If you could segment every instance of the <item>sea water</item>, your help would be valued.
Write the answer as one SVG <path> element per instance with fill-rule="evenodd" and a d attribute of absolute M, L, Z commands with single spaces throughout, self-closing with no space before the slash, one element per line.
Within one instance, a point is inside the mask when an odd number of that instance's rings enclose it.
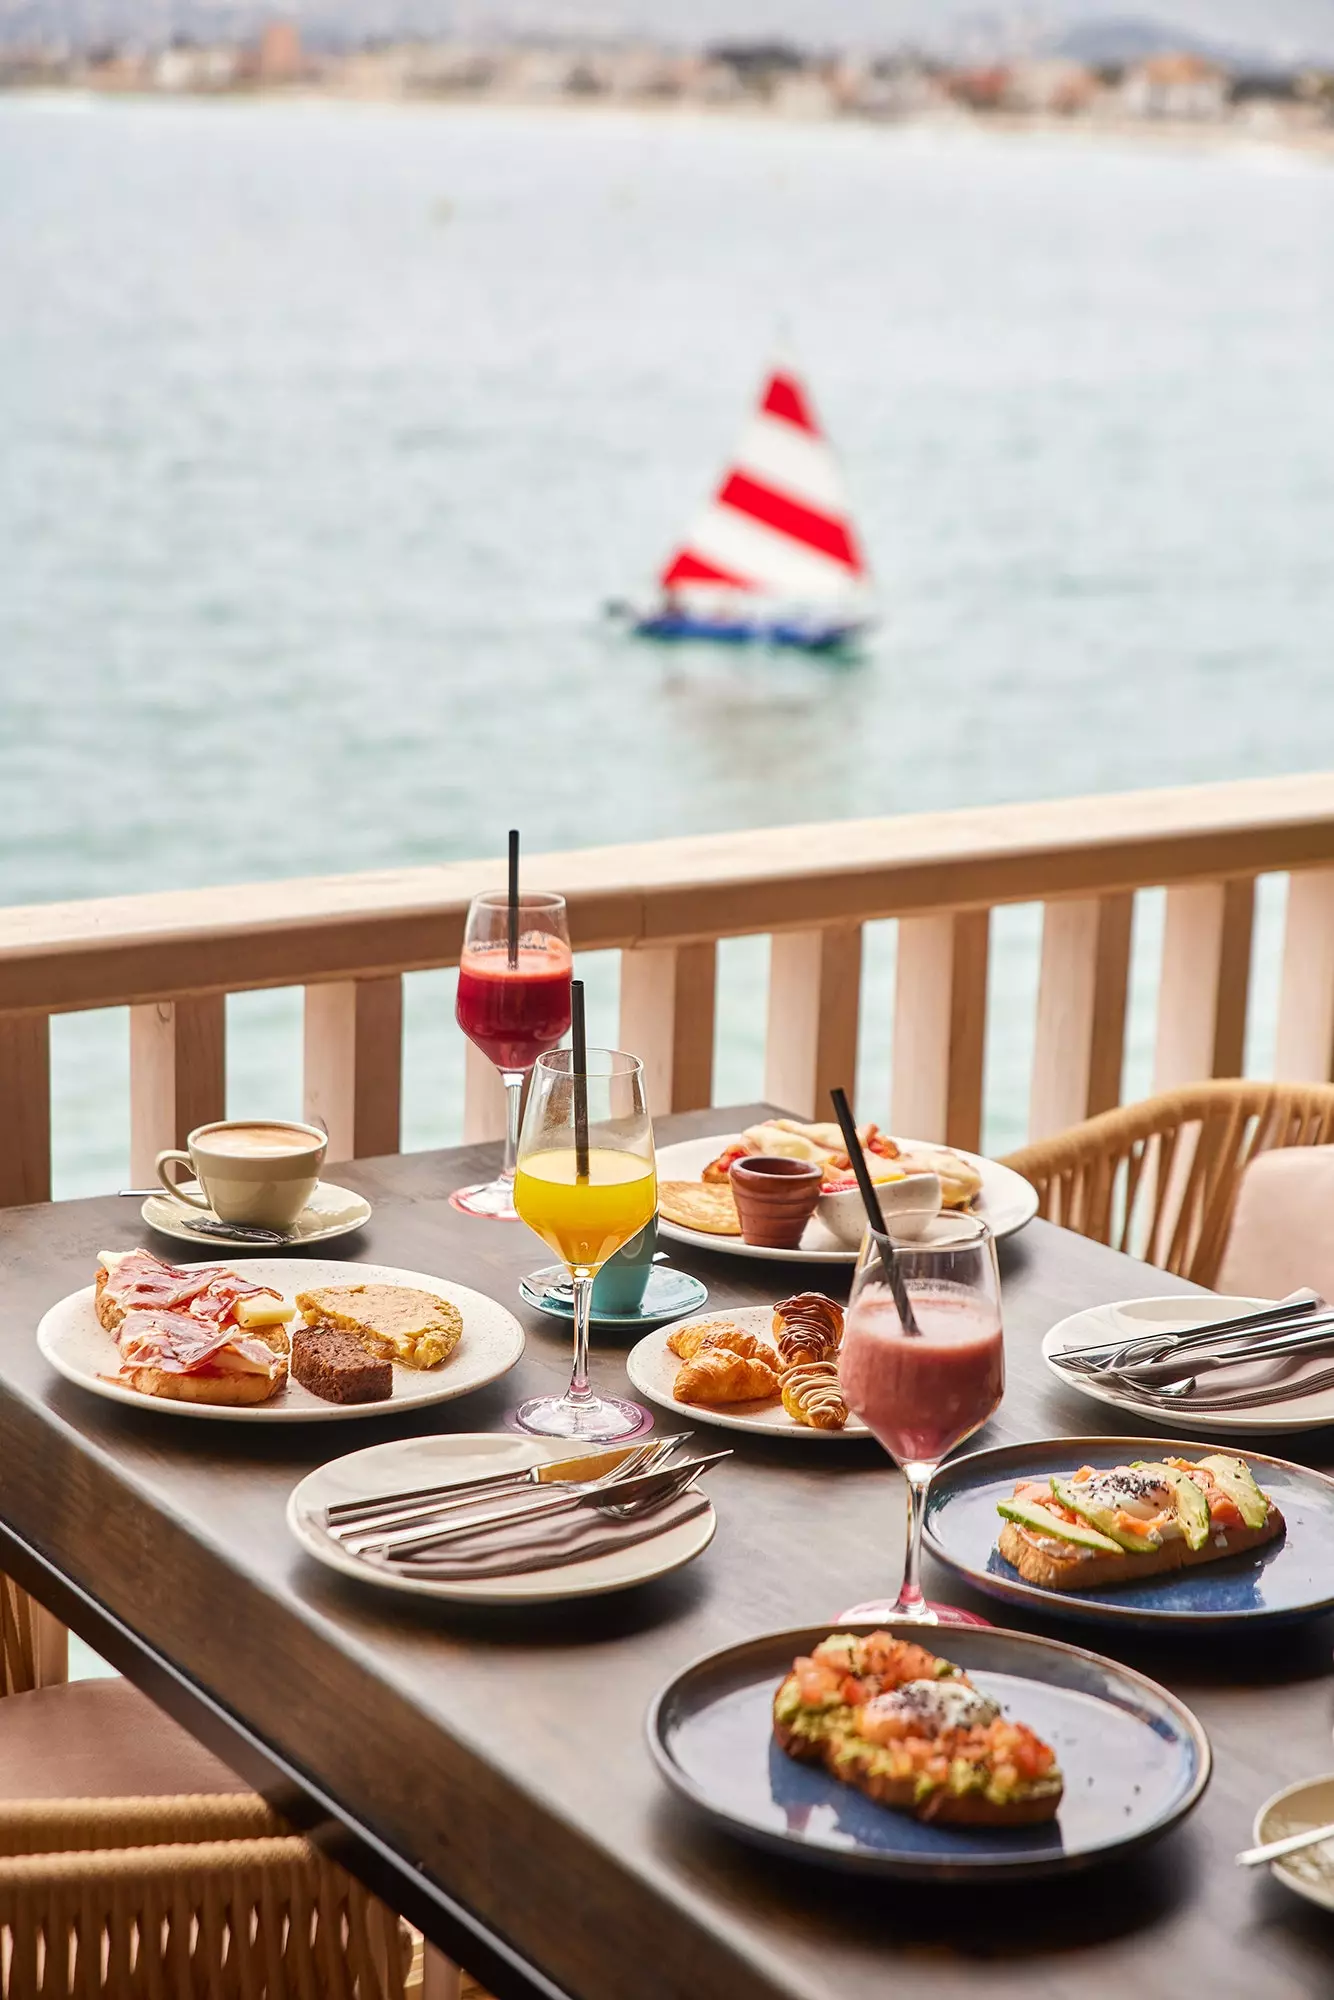
<path fill-rule="evenodd" d="M 100 101 L 9 96 L 0 115 L 0 902 L 34 901 L 501 854 L 511 823 L 538 849 L 1312 768 L 1334 762 L 1334 373 L 1334 168 L 1275 149 L 724 118 L 266 102 Z M 603 600 L 643 589 L 720 469 L 764 365 L 786 346 L 840 448 L 885 622 L 853 668 L 652 650 L 600 621 Z M 57 1187 L 65 1193 L 115 1186 L 127 1173 L 127 1034 L 124 1014 L 59 1019 L 54 1033 Z M 987 1139 L 1000 1147 L 1022 1136 L 1036 975 L 1034 910 L 995 922 Z M 405 1143 L 457 1137 L 462 1064 L 449 974 L 409 979 Z M 299 1116 L 299 995 L 230 1002 L 230 1113 Z M 722 951 L 718 1094 L 736 1100 L 761 1090 L 765 944 L 747 940 Z M 887 1102 L 892 929 L 868 932 L 861 1098 L 871 1113 Z M 1142 898 L 1126 1087 L 1147 1086 L 1157 908 Z M 1279 908 L 1262 907 L 1254 1061 L 1265 1064 Z M 615 962 L 589 962 L 591 1033 L 615 1035 Z"/>

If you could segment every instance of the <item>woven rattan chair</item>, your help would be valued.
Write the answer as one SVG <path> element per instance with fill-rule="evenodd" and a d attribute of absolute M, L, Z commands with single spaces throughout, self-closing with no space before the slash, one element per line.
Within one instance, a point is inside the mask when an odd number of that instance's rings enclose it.
<path fill-rule="evenodd" d="M 349 1875 L 322 1855 L 128 1683 L 115 1678 L 64 1685 L 64 1630 L 7 1577 L 0 1576 L 0 1761 L 0 2000 L 306 2000 L 445 2000 L 459 1991 L 457 1973 Z M 72 1784 L 87 1794 L 60 1796 Z"/>
<path fill-rule="evenodd" d="M 1042 1216 L 1200 1284 L 1213 1286 L 1224 1253 L 1242 1172 L 1252 1158 L 1269 1149 L 1334 1142 L 1334 1085 L 1277 1084 L 1238 1079 L 1190 1085 L 1102 1115 L 1008 1155 L 1004 1163 L 1025 1176 L 1038 1191 Z"/>

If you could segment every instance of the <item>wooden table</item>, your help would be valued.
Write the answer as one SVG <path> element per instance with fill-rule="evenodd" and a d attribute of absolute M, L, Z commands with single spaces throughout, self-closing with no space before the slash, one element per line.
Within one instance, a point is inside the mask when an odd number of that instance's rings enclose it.
<path fill-rule="evenodd" d="M 142 1239 L 136 1208 L 111 1198 L 6 1211 L 0 1226 L 0 1564 L 502 1996 L 570 1995 L 582 2000 L 884 2000 L 885 1995 L 1177 1999 L 1184 1992 L 1283 2000 L 1334 1989 L 1334 1927 L 1269 1880 L 1234 1870 L 1257 1804 L 1281 1783 L 1331 1769 L 1330 1621 L 1245 1640 L 1150 1644 L 1112 1632 L 1091 1642 L 1162 1679 L 1196 1708 L 1217 1752 L 1213 1784 L 1193 1818 L 1145 1856 L 1067 1880 L 984 1893 L 860 1883 L 761 1854 L 713 1832 L 664 1789 L 644 1748 L 643 1717 L 654 1690 L 693 1656 L 766 1629 L 820 1622 L 898 1578 L 903 1484 L 870 1443 L 799 1449 L 734 1439 L 737 1455 L 710 1480 L 721 1523 L 713 1547 L 682 1573 L 618 1597 L 524 1613 L 417 1607 L 344 1582 L 300 1555 L 283 1523 L 292 1484 L 319 1460 L 411 1430 L 495 1428 L 520 1397 L 561 1382 L 569 1366 L 565 1329 L 531 1314 L 526 1359 L 503 1384 L 415 1419 L 372 1417 L 337 1429 L 214 1427 L 97 1401 L 51 1375 L 32 1341 L 41 1311 L 91 1278 L 96 1250 Z M 1066 1311 L 1104 1299 L 1176 1289 L 1163 1275 L 1039 1222 L 1003 1250 L 1009 1390 L 983 1442 L 1104 1431 L 1098 1406 L 1056 1386 L 1037 1356 L 1041 1333 Z M 364 1162 L 339 1174 L 375 1201 L 375 1220 L 343 1253 L 448 1275 L 515 1304 L 518 1274 L 547 1259 L 524 1229 L 462 1219 L 446 1203 L 447 1190 L 493 1169 L 493 1150 L 477 1148 Z M 772 1268 L 718 1257 L 690 1259 L 720 1306 L 773 1299 Z M 753 1108 L 662 1120 L 662 1140 L 737 1127 Z M 594 1372 L 599 1383 L 624 1387 L 620 1353 L 600 1337 Z M 1296 1439 L 1291 1449 L 1315 1465 L 1334 1465 L 1334 1435 Z M 938 1574 L 927 1587 L 966 1603 L 969 1595 Z M 975 1598 L 972 1606 L 1005 1623 L 1005 1609 Z"/>

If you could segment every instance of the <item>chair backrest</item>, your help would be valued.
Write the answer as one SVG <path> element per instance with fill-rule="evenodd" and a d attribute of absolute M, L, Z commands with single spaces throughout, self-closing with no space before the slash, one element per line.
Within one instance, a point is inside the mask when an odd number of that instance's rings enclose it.
<path fill-rule="evenodd" d="M 0 1807 L 0 1996 L 5 2000 L 158 2000 L 165 1996 L 209 1996 L 209 2000 L 403 2000 L 412 1942 L 394 1915 L 342 1870 L 282 1826 L 257 1797 L 225 1796 L 218 1798 L 54 1801 Z"/>
<path fill-rule="evenodd" d="M 1192 1085 L 1102 1115 L 1008 1156 L 1005 1163 L 1027 1177 L 1038 1191 L 1042 1216 L 1206 1286 L 1214 1283 L 1225 1248 L 1241 1175 L 1251 1158 L 1273 1148 L 1325 1144 L 1334 1139 L 1334 1085 L 1277 1084 L 1237 1078 Z"/>

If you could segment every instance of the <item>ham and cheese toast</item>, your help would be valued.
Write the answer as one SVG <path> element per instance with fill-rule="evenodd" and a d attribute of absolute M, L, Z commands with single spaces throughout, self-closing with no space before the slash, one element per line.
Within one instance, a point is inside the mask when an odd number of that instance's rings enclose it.
<path fill-rule="evenodd" d="M 997 1507 L 1005 1523 L 997 1541 L 1000 1554 L 1030 1583 L 1055 1591 L 1108 1588 L 1242 1554 L 1279 1538 L 1285 1526 L 1281 1510 L 1259 1487 L 1244 1460 L 1219 1453 L 1193 1461 L 1173 1456 L 1163 1461 L 1144 1460 L 1100 1471 L 1085 1465 L 1066 1478 L 1018 1482 L 1014 1496 Z"/>
<path fill-rule="evenodd" d="M 116 1338 L 120 1356 L 119 1379 L 144 1394 L 171 1400 L 237 1405 L 266 1402 L 281 1390 L 288 1378 L 286 1321 L 295 1309 L 272 1287 L 251 1284 L 237 1273 L 218 1266 L 174 1267 L 140 1249 L 126 1253 L 104 1252 L 99 1258 L 94 1301 L 98 1322 Z"/>
<path fill-rule="evenodd" d="M 1058 1811 L 1064 1784 L 1052 1750 L 1024 1724 L 1004 1718 L 998 1704 L 974 1688 L 962 1669 L 914 1644 L 879 1630 L 868 1635 L 833 1634 L 796 1662 L 774 1697 L 774 1734 L 782 1750 L 798 1761 L 821 1763 L 840 1781 L 853 1785 L 878 1803 L 932 1822 L 966 1825 L 1018 1825 L 1050 1820 Z"/>

